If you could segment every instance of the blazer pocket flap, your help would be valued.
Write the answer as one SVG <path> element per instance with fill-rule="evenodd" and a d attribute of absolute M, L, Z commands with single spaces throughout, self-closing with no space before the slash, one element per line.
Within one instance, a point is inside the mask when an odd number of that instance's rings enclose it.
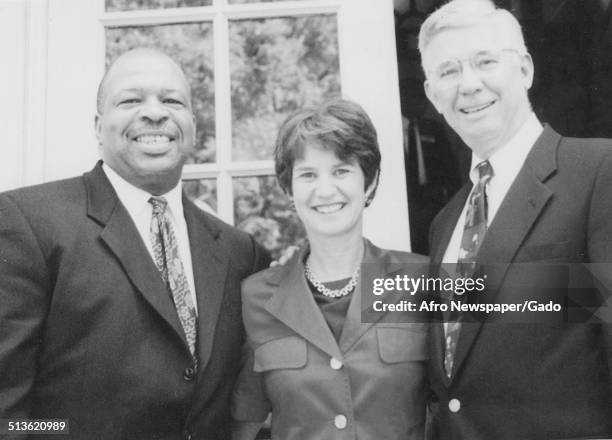
<path fill-rule="evenodd" d="M 427 344 L 427 333 L 423 330 L 417 330 L 409 326 L 397 327 L 381 327 L 377 328 L 377 333 L 379 352 L 380 357 L 384 363 L 394 363 L 414 361 L 424 361 L 428 359 Z"/>
<path fill-rule="evenodd" d="M 264 343 L 255 349 L 254 354 L 254 371 L 260 372 L 277 369 L 295 369 L 305 367 L 307 359 L 307 346 L 306 341 L 299 337 L 295 336 L 290 336 L 269 341 Z"/>

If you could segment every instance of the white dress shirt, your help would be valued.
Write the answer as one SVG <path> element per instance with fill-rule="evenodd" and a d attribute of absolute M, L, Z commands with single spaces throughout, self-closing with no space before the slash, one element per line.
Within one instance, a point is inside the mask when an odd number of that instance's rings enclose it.
<path fill-rule="evenodd" d="M 485 190 L 488 204 L 487 226 L 491 224 L 503 200 L 523 165 L 528 154 L 543 130 L 542 126 L 535 114 L 531 113 L 514 137 L 506 144 L 496 151 L 488 158 L 493 170 L 494 175 L 488 183 Z M 443 258 L 442 263 L 457 264 L 464 228 L 466 211 L 470 197 L 468 197 L 456 225 Z M 474 185 L 478 182 L 478 172 L 475 167 L 484 160 L 473 154 L 471 165 L 470 178 Z"/>
<path fill-rule="evenodd" d="M 150 228 L 152 216 L 152 206 L 148 201 L 152 195 L 126 181 L 104 162 L 102 168 L 116 192 L 119 199 L 130 215 L 153 260 L 154 258 L 153 247 L 150 236 Z M 189 286 L 191 295 L 197 311 L 197 302 L 188 234 L 187 226 L 184 215 L 182 200 L 182 190 L 180 184 L 162 196 L 166 198 L 168 204 L 166 209 L 176 236 L 179 254 L 182 262 Z"/>

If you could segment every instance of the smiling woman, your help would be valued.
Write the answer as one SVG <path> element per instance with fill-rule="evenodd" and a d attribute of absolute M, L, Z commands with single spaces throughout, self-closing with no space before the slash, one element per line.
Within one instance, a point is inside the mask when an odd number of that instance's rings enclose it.
<path fill-rule="evenodd" d="M 371 202 L 377 186 L 381 159 L 377 144 L 376 132 L 369 118 L 359 106 L 349 101 L 338 100 L 330 102 L 316 110 L 308 109 L 298 111 L 285 121 L 279 133 L 275 148 L 276 170 L 281 187 L 291 196 L 297 213 L 305 227 L 311 244 L 319 235 L 351 240 L 361 239 L 363 209 Z"/>
<path fill-rule="evenodd" d="M 364 192 L 364 174 L 356 160 L 345 161 L 338 158 L 335 153 L 318 144 L 311 144 L 304 147 L 303 157 L 295 161 L 291 190 L 296 211 L 304 224 L 311 244 L 315 236 L 330 236 L 345 235 L 350 236 L 355 229 L 361 236 L 362 222 L 362 210 L 369 195 Z"/>
<path fill-rule="evenodd" d="M 272 414 L 272 438 L 307 440 L 336 437 L 339 430 L 350 429 L 357 438 L 382 438 L 392 440 L 423 439 L 425 408 L 426 331 L 422 326 L 394 324 L 382 341 L 377 324 L 361 323 L 361 264 L 366 263 L 380 277 L 387 275 L 394 263 L 424 263 L 426 258 L 413 254 L 379 249 L 363 237 L 363 212 L 372 200 L 377 186 L 381 160 L 376 130 L 366 112 L 356 103 L 340 99 L 295 112 L 282 123 L 275 145 L 275 168 L 280 185 L 293 202 L 298 217 L 305 227 L 309 245 L 285 265 L 261 272 L 243 282 L 243 312 L 252 358 L 243 370 L 237 389 L 233 415 L 236 421 L 236 439 L 251 439 L 271 408 Z M 382 357 L 388 337 L 399 347 L 391 360 Z"/>

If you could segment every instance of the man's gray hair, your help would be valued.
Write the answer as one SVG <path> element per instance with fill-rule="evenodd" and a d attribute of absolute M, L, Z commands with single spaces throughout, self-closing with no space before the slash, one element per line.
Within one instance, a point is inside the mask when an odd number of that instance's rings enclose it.
<path fill-rule="evenodd" d="M 520 24 L 516 18 L 507 10 L 498 7 L 489 0 L 451 0 L 431 14 L 422 24 L 419 35 L 419 49 L 424 65 L 424 54 L 426 49 L 435 36 L 446 30 L 475 26 L 488 23 L 499 25 L 500 32 L 508 32 L 512 38 L 516 42 L 513 48 L 521 52 L 527 52 Z"/>

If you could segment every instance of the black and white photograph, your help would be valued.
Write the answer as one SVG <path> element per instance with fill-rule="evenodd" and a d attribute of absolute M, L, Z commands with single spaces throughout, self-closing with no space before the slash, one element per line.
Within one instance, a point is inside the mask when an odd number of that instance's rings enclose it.
<path fill-rule="evenodd" d="M 0 439 L 165 440 L 612 440 L 612 7 L 610 0 L 0 0 L 0 119 L 5 140 L 0 157 Z"/>

